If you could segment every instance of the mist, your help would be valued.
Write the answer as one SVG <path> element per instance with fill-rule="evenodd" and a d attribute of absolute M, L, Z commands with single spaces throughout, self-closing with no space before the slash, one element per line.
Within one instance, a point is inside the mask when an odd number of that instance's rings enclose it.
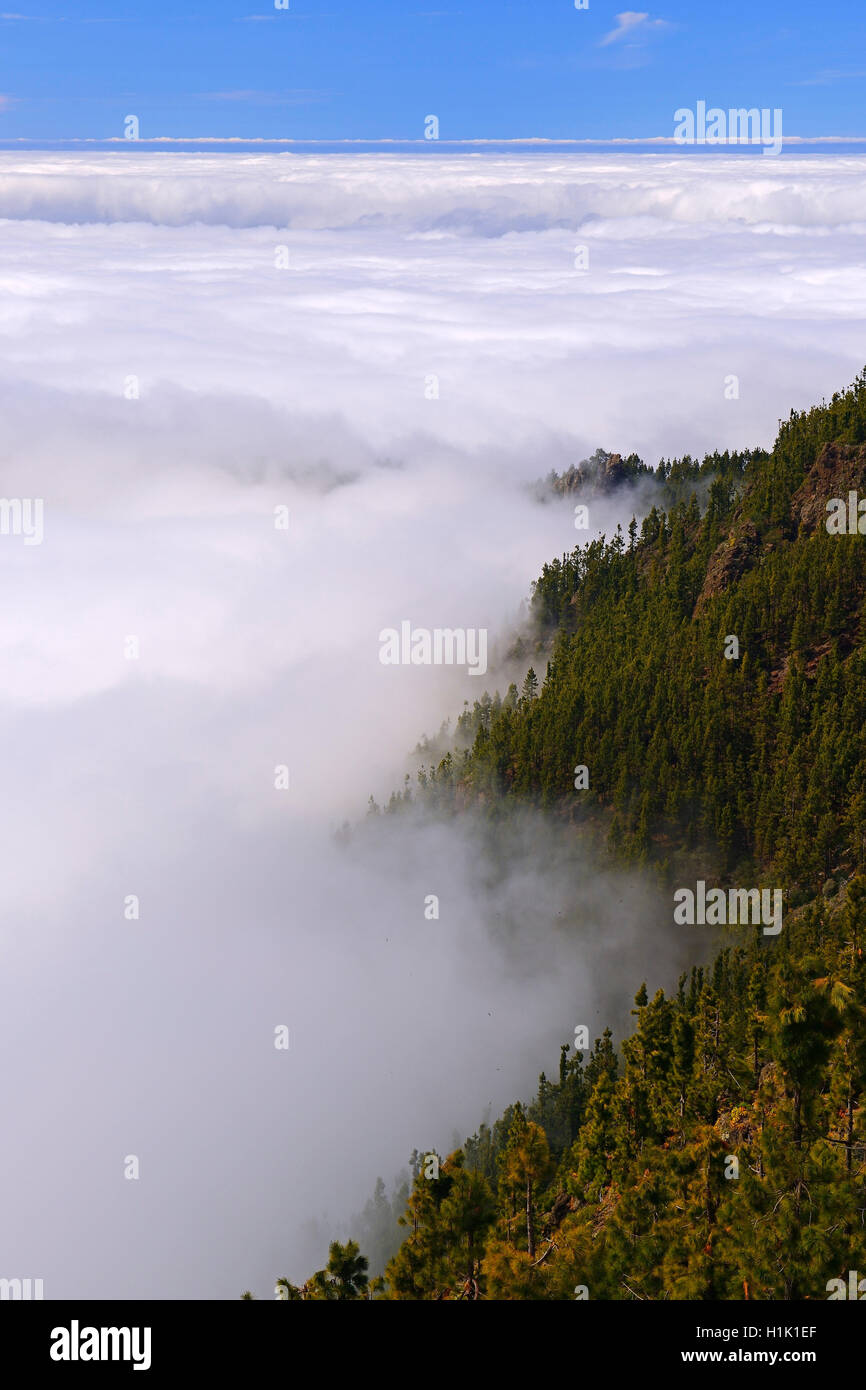
<path fill-rule="evenodd" d="M 4 1050 L 3 1255 L 5 1276 L 43 1278 L 46 1298 L 236 1298 L 245 1287 L 267 1297 L 278 1274 L 302 1279 L 326 1257 L 309 1229 L 341 1231 L 380 1175 L 389 1180 L 416 1147 L 439 1147 L 532 1090 L 577 1026 L 625 1028 L 638 984 L 670 987 L 694 949 L 651 881 L 618 872 L 534 814 L 496 831 L 474 814 L 444 825 L 415 814 L 366 822 L 366 801 L 399 787 L 416 741 L 516 675 L 505 658 L 521 605 L 544 562 L 629 518 L 641 493 L 592 501 L 590 533 L 575 533 L 570 502 L 537 503 L 527 485 L 602 448 L 644 457 L 771 443 L 778 417 L 848 382 L 861 365 L 863 160 L 834 160 L 832 173 L 786 156 L 773 168 L 690 160 L 676 195 L 662 161 L 510 158 L 493 162 L 166 156 L 90 159 L 74 155 L 0 159 L 2 496 L 44 498 L 44 543 L 0 536 L 2 832 L 0 1031 Z M 492 664 L 483 678 L 455 666 L 383 666 L 378 634 L 407 620 L 415 626 L 488 629 Z M 574 272 L 576 241 L 590 244 L 590 272 Z M 726 374 L 739 375 L 739 397 L 724 398 Z M 424 918 L 425 897 L 436 894 L 439 920 Z M 289 269 L 276 269 L 275 247 L 287 244 Z M 277 1027 L 289 1028 L 289 1049 L 274 1048 Z"/>

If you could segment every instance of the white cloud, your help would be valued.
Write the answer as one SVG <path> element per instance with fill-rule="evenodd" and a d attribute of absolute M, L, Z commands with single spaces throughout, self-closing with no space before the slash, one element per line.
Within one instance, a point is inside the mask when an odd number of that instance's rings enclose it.
<path fill-rule="evenodd" d="M 841 81 L 866 79 L 866 69 L 862 68 L 854 69 L 833 69 L 821 69 L 817 74 L 796 84 L 805 86 L 820 85 L 833 85 Z"/>
<path fill-rule="evenodd" d="M 580 1020 L 602 1027 L 646 974 L 669 986 L 676 948 L 658 961 L 650 892 L 611 919 L 614 888 L 590 863 L 551 873 L 531 826 L 499 889 L 482 891 L 473 832 L 419 831 L 339 856 L 329 831 L 401 782 L 405 750 L 485 685 L 446 668 L 385 669 L 378 662 L 378 631 L 407 617 L 417 625 L 505 628 L 543 562 L 576 543 L 570 509 L 530 504 L 522 484 L 604 446 L 645 456 L 770 442 L 779 416 L 833 392 L 862 365 L 866 160 L 572 156 L 546 150 L 541 155 L 456 157 L 212 155 L 0 156 L 1 495 L 45 498 L 45 543 L 29 548 L 1 537 L 4 797 L 0 1017 L 18 1059 L 4 1119 L 16 1142 L 0 1154 L 0 1188 L 17 1192 L 3 1226 L 7 1266 L 46 1278 L 46 1296 L 232 1296 L 323 1257 L 298 1245 L 300 1218 L 327 1205 L 332 1226 L 418 1144 L 439 1143 L 530 1086 Z M 544 944 L 527 1011 L 521 947 L 520 919 Z M 434 891 L 448 903 L 435 935 L 428 934 L 418 903 Z M 293 1050 L 282 1060 L 269 1043 L 276 1022 L 292 1029 Z M 292 792 L 275 803 L 273 766 L 289 764 Z M 141 1154 L 141 1185 L 122 1183 L 122 1157 Z M 122 920 L 125 894 L 141 894 L 141 925 Z M 273 530 L 276 504 L 290 506 L 289 533 Z M 726 374 L 740 376 L 740 400 L 723 399 Z M 140 660 L 123 659 L 126 635 L 139 636 Z M 575 245 L 589 247 L 589 271 L 575 271 Z M 139 377 L 140 400 L 123 399 L 127 375 Z M 439 399 L 424 398 L 428 375 L 439 377 Z M 276 269 L 274 247 L 285 244 L 290 268 Z"/>
<path fill-rule="evenodd" d="M 625 39 L 631 41 L 642 41 L 670 27 L 669 22 L 659 19 L 652 19 L 647 12 L 638 12 L 626 11 L 616 15 L 617 26 L 605 35 L 599 42 L 603 46 Z"/>

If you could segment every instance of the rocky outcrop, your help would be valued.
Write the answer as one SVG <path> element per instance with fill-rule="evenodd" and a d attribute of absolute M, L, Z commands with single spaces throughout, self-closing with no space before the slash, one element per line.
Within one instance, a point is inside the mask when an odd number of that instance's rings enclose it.
<path fill-rule="evenodd" d="M 756 526 L 750 521 L 743 521 L 737 527 L 713 553 L 708 564 L 706 577 L 695 607 L 695 613 L 699 613 L 703 606 L 738 580 L 756 562 L 760 549 L 760 541 Z"/>
<path fill-rule="evenodd" d="M 542 492 L 552 492 L 566 497 L 586 489 L 598 490 L 604 493 L 612 492 L 625 483 L 633 480 L 644 467 L 634 455 L 624 462 L 620 453 L 609 454 L 602 449 L 597 449 L 590 458 L 570 467 L 562 474 L 551 473 L 543 484 L 535 485 Z"/>
<path fill-rule="evenodd" d="M 859 491 L 862 496 L 866 487 L 866 445 L 826 444 L 798 490 L 794 494 L 791 501 L 791 516 L 802 532 L 811 533 L 827 523 L 827 502 L 834 498 L 847 499 L 849 491 Z"/>
<path fill-rule="evenodd" d="M 791 500 L 791 517 L 800 534 L 812 534 L 825 525 L 828 516 L 827 503 L 834 498 L 847 499 L 850 491 L 857 491 L 861 497 L 866 496 L 866 445 L 826 444 L 821 450 L 814 464 Z M 762 542 L 755 523 L 741 519 L 735 523 L 730 533 L 711 556 L 702 588 L 695 607 L 696 615 L 714 597 L 739 580 L 759 559 Z M 770 542 L 765 542 L 768 550 L 772 548 Z"/>

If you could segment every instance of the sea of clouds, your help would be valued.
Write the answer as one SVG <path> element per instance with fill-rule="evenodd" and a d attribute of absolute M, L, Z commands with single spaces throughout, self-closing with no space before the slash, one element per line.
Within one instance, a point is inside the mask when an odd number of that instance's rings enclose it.
<path fill-rule="evenodd" d="M 487 627 L 500 650 L 540 565 L 578 542 L 569 504 L 538 506 L 526 485 L 603 447 L 645 458 L 772 442 L 778 418 L 845 385 L 864 362 L 866 159 L 627 156 L 123 155 L 0 155 L 0 496 L 44 498 L 43 544 L 0 535 L 2 832 L 0 1028 L 3 1050 L 2 1277 L 43 1277 L 47 1297 L 234 1297 L 246 1286 L 267 1297 L 277 1273 L 300 1278 L 326 1255 L 303 1235 L 312 1217 L 336 1228 L 417 1146 L 440 1145 L 530 1089 L 578 1024 L 623 1026 L 641 978 L 669 987 L 695 942 L 661 935 L 651 890 L 559 845 L 536 820 L 522 822 L 504 863 L 472 821 L 453 829 L 405 822 L 341 848 L 332 831 L 400 784 L 414 743 L 498 681 L 443 667 L 382 667 L 377 636 L 386 626 Z M 592 525 L 608 532 L 631 514 L 625 502 L 593 507 Z M 440 896 L 440 920 L 424 919 L 426 895 Z M 278 1024 L 290 1027 L 290 1051 L 272 1046 Z M 124 899 L 140 896 L 140 920 L 125 920 Z M 278 764 L 289 767 L 289 791 L 273 787 Z M 289 530 L 274 529 L 274 508 L 288 507 Z M 141 1162 L 137 1182 L 122 1177 L 130 1154 Z"/>

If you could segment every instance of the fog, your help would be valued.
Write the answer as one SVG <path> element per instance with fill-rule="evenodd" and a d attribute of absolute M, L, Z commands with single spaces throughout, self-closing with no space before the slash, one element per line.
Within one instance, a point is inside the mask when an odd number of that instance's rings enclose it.
<path fill-rule="evenodd" d="M 4 1052 L 3 1277 L 43 1278 L 46 1297 L 230 1297 L 308 1274 L 327 1254 L 309 1239 L 310 1218 L 336 1231 L 414 1147 L 440 1147 L 532 1089 L 577 1025 L 624 1027 L 640 980 L 669 988 L 693 946 L 649 882 L 617 872 L 528 814 L 496 838 L 480 819 L 364 821 L 366 801 L 399 787 L 416 741 L 514 673 L 498 668 L 532 578 L 578 539 L 568 501 L 539 506 L 526 485 L 603 447 L 644 457 L 771 442 L 778 417 L 845 384 L 862 364 L 864 160 L 745 161 L 599 158 L 430 160 L 373 156 L 3 156 L 0 161 L 1 496 L 45 499 L 43 544 L 0 535 L 2 830 L 0 1030 Z M 488 629 L 492 669 L 482 678 L 449 666 L 382 666 L 378 634 L 407 620 L 415 626 Z M 631 497 L 592 502 L 592 533 L 629 521 Z M 589 271 L 574 270 L 576 243 L 590 246 Z M 727 374 L 739 375 L 739 398 L 724 399 Z M 346 844 L 333 834 L 346 820 L 360 827 Z M 423 916 L 428 894 L 440 898 L 439 920 Z M 277 1026 L 289 1028 L 289 1050 L 274 1048 Z"/>

